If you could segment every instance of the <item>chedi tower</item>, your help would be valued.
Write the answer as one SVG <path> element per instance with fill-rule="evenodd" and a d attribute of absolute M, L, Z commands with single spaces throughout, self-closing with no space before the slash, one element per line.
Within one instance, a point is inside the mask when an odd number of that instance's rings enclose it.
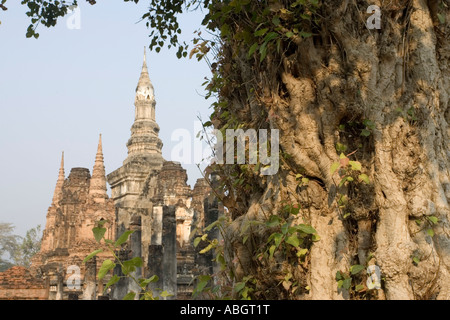
<path fill-rule="evenodd" d="M 143 261 L 143 267 L 136 271 L 145 278 L 156 274 L 160 281 L 153 286 L 173 294 L 172 299 L 189 299 L 192 291 L 192 281 L 198 270 L 205 270 L 197 265 L 196 253 L 191 241 L 190 235 L 194 221 L 205 221 L 204 216 L 209 214 L 204 209 L 204 200 L 210 193 L 210 187 L 203 181 L 198 181 L 193 191 L 187 183 L 187 175 L 180 163 L 164 160 L 162 156 L 162 143 L 158 136 L 159 128 L 155 118 L 155 108 L 156 104 L 154 90 L 148 73 L 146 57 L 144 51 L 144 60 L 135 95 L 135 119 L 131 129 L 131 136 L 127 143 L 128 155 L 122 166 L 107 176 L 116 210 L 117 236 L 130 229 L 135 231 L 121 252 L 123 259 L 130 259 L 139 256 Z M 133 284 L 127 281 L 121 281 L 114 286 L 111 299 L 121 299 L 128 291 L 134 291 Z M 121 277 L 121 272 L 118 268 L 115 273 Z"/>
<path fill-rule="evenodd" d="M 31 271 L 46 281 L 48 288 L 48 299 L 53 300 L 67 299 L 71 296 L 77 299 L 95 299 L 102 294 L 103 285 L 109 280 L 108 276 L 102 282 L 98 282 L 95 278 L 96 271 L 106 258 L 113 258 L 106 251 L 100 254 L 93 260 L 84 265 L 83 260 L 89 253 L 99 248 L 99 244 L 95 241 L 92 230 L 97 221 L 104 220 L 110 221 L 106 224 L 108 230 L 104 237 L 115 240 L 115 219 L 113 202 L 107 195 L 105 171 L 103 157 L 101 135 L 100 137 L 95 162 L 91 176 L 89 169 L 83 168 L 72 168 L 68 177 L 65 177 L 64 162 L 64 153 L 61 160 L 61 164 L 51 206 L 48 209 L 45 229 L 43 235 L 40 252 L 33 257 Z M 70 281 L 74 274 L 79 281 Z"/>

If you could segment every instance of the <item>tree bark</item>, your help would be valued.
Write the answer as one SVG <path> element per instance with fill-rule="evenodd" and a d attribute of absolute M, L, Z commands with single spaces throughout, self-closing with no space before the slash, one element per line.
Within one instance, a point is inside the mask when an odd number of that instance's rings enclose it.
<path fill-rule="evenodd" d="M 320 7 L 321 19 L 318 35 L 282 44 L 281 54 L 271 50 L 261 65 L 258 58 L 246 59 L 248 50 L 236 48 L 237 43 L 225 42 L 222 53 L 223 76 L 229 81 L 220 94 L 221 99 L 227 100 L 230 113 L 249 128 L 279 129 L 281 151 L 289 156 L 282 158 L 280 170 L 274 177 L 246 177 L 248 182 L 259 187 L 248 193 L 231 188 L 227 200 L 236 205 L 230 209 L 234 221 L 228 232 L 230 260 L 237 261 L 237 278 L 251 275 L 260 280 L 262 297 L 282 298 L 279 282 L 262 281 L 272 270 L 261 269 L 254 254 L 267 238 L 267 233 L 253 229 L 253 241 L 243 242 L 242 227 L 247 220 L 262 220 L 271 214 L 278 214 L 286 201 L 301 204 L 300 222 L 310 222 L 321 238 L 312 245 L 306 264 L 288 268 L 298 282 L 310 288 L 288 297 L 298 299 L 344 299 L 362 297 L 337 288 L 336 271 L 348 271 L 350 266 L 375 264 L 382 270 L 382 288 L 372 299 L 450 299 L 450 243 L 449 236 L 450 168 L 449 41 L 449 25 L 440 23 L 437 13 L 450 20 L 448 5 L 439 7 L 439 1 L 407 0 L 403 1 L 372 1 L 381 8 L 382 20 L 381 29 L 368 30 L 366 26 L 368 2 L 362 1 L 328 1 Z M 332 174 L 330 167 L 340 159 L 335 147 L 339 143 L 346 146 L 349 159 L 362 163 L 361 171 L 369 177 L 369 185 L 358 181 L 339 187 L 339 170 Z M 300 173 L 309 179 L 308 187 L 300 187 L 296 177 Z M 220 118 L 224 110 L 217 109 L 214 125 L 219 128 L 225 124 Z M 337 203 L 341 195 L 348 196 L 348 203 L 344 208 Z M 274 268 L 280 273 L 283 268 L 281 257 Z M 426 217 L 438 217 L 435 225 Z M 430 228 L 435 235 L 427 233 Z"/>

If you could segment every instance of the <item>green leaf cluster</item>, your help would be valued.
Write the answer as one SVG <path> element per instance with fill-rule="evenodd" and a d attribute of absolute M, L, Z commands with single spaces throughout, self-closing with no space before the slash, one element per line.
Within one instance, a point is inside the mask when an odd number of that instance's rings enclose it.
<path fill-rule="evenodd" d="M 363 284 L 353 284 L 354 276 L 355 276 L 361 273 L 361 271 L 366 270 L 365 266 L 361 265 L 352 265 L 350 268 L 349 272 L 347 273 L 341 271 L 337 271 L 336 274 L 335 278 L 339 289 L 351 290 L 353 288 L 355 292 L 360 292 L 367 289 L 366 288 Z"/>
<path fill-rule="evenodd" d="M 109 259 L 105 259 L 102 263 L 97 275 L 100 282 L 113 270 L 119 265 L 122 275 L 115 274 L 111 276 L 104 288 L 104 292 L 123 278 L 131 278 L 135 283 L 139 285 L 141 292 L 130 292 L 125 295 L 124 300 L 133 300 L 137 298 L 141 300 L 151 300 L 160 299 L 152 293 L 152 291 L 147 289 L 147 286 L 151 283 L 157 282 L 159 280 L 158 276 L 154 275 L 149 278 L 135 278 L 134 274 L 136 268 L 140 268 L 144 265 L 141 257 L 135 257 L 125 261 L 123 261 L 117 256 L 116 251 L 120 249 L 128 240 L 130 236 L 134 231 L 130 230 L 126 231 L 118 237 L 116 241 L 113 241 L 105 238 L 105 236 L 107 229 L 103 226 L 109 221 L 103 220 L 97 222 L 95 227 L 92 230 L 95 240 L 101 245 L 102 239 L 108 251 L 114 256 L 114 260 Z M 105 251 L 105 249 L 101 248 L 95 250 L 84 258 L 83 263 L 88 262 L 96 256 Z M 160 297 L 166 297 L 171 295 L 164 291 L 160 293 Z"/>

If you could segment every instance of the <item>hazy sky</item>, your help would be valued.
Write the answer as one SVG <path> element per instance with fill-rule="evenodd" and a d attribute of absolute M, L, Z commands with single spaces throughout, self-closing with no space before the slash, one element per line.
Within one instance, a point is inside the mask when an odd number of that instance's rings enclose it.
<path fill-rule="evenodd" d="M 16 233 L 23 236 L 27 230 L 40 224 L 45 227 L 47 209 L 51 202 L 60 164 L 61 152 L 65 152 L 65 172 L 67 177 L 72 167 L 83 167 L 93 169 L 99 134 L 102 134 L 106 173 L 110 173 L 121 166 L 127 155 L 126 143 L 130 136 L 130 129 L 134 119 L 134 103 L 135 91 L 142 65 L 144 47 L 149 44 L 148 31 L 144 23 L 137 23 L 147 8 L 146 1 L 138 4 L 107 0 L 92 6 L 80 0 L 80 29 L 70 29 L 75 19 L 64 18 L 59 20 L 57 27 L 48 29 L 43 26 L 38 27 L 39 40 L 25 38 L 25 33 L 30 22 L 20 1 L 9 1 L 5 4 L 9 10 L 0 12 L 0 222 L 10 222 L 16 226 Z M 147 62 L 156 97 L 156 119 L 161 129 L 160 136 L 164 144 L 163 155 L 166 160 L 171 160 L 171 151 L 178 141 L 171 141 L 171 134 L 178 129 L 188 130 L 194 140 L 196 133 L 193 125 L 200 113 L 205 120 L 211 111 L 209 107 L 212 101 L 204 99 L 202 83 L 210 73 L 205 62 L 187 59 L 177 60 L 174 50 L 164 50 L 157 54 L 147 50 Z M 183 39 L 189 40 L 201 21 L 201 13 L 190 13 L 182 18 Z M 188 171 L 191 188 L 201 174 L 192 160 L 193 165 L 183 165 Z"/>

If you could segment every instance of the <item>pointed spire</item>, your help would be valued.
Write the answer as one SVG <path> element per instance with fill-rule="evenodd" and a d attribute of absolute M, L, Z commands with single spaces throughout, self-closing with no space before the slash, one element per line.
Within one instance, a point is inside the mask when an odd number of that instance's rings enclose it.
<path fill-rule="evenodd" d="M 149 77 L 149 76 L 146 59 L 146 49 L 144 46 L 144 55 L 142 68 L 140 76 L 136 90 L 136 100 L 153 100 L 154 94 L 154 89 Z"/>
<path fill-rule="evenodd" d="M 158 136 L 159 128 L 155 118 L 155 110 L 156 102 L 154 96 L 154 90 L 148 74 L 146 59 L 146 50 L 144 47 L 144 53 L 142 70 L 136 90 L 135 107 L 135 121 L 131 128 L 131 137 L 127 143 L 128 153 L 128 157 L 124 160 L 124 165 L 136 159 L 147 161 L 155 156 L 159 159 L 162 153 L 162 143 Z"/>
<path fill-rule="evenodd" d="M 64 150 L 62 153 L 61 163 L 59 171 L 59 173 L 56 185 L 54 192 L 54 195 L 52 201 L 52 205 L 58 205 L 58 204 L 62 197 L 62 189 L 65 178 L 64 165 Z"/>
<path fill-rule="evenodd" d="M 95 202 L 104 202 L 108 197 L 106 191 L 107 190 L 106 185 L 106 178 L 102 148 L 102 138 L 100 133 L 98 147 L 96 157 L 92 175 L 90 182 L 89 194 Z"/>
<path fill-rule="evenodd" d="M 144 65 L 146 65 L 146 48 L 144 45 Z"/>

